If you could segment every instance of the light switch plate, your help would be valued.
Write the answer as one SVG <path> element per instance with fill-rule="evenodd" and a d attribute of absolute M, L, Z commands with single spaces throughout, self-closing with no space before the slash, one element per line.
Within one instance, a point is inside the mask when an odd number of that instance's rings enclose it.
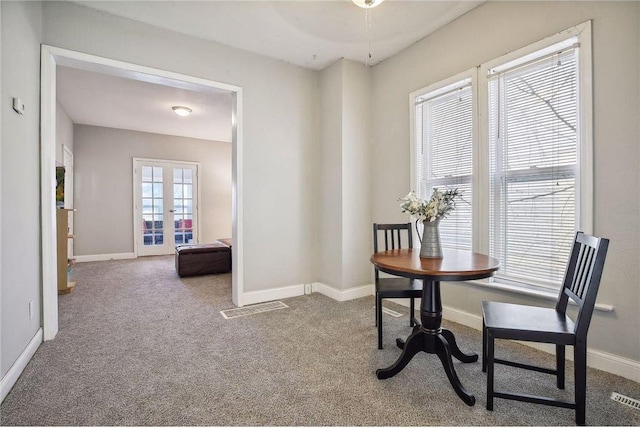
<path fill-rule="evenodd" d="M 20 98 L 13 98 L 13 108 L 18 114 L 23 115 L 24 115 L 24 111 L 25 107 Z"/>

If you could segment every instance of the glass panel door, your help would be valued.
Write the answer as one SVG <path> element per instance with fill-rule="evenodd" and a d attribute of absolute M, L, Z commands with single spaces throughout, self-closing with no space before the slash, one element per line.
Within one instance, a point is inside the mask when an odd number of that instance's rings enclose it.
<path fill-rule="evenodd" d="M 142 166 L 142 184 L 141 182 L 142 196 L 143 246 L 156 246 L 164 244 L 164 196 L 163 167 Z"/>
<path fill-rule="evenodd" d="M 136 160 L 135 173 L 137 184 L 137 201 L 135 213 L 135 224 L 140 226 L 136 231 L 137 239 L 137 252 L 138 256 L 172 254 L 177 244 L 195 243 L 196 232 L 197 182 L 197 165 L 193 164 L 153 161 Z"/>
<path fill-rule="evenodd" d="M 194 211 L 193 172 L 192 167 L 184 168 L 173 167 L 173 182 L 174 230 L 174 236 L 175 244 L 193 243 L 193 225 Z"/>

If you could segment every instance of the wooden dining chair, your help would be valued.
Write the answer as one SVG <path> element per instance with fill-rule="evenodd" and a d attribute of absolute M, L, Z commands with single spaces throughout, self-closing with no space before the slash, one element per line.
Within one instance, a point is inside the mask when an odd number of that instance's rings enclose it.
<path fill-rule="evenodd" d="M 389 298 L 410 298 L 410 318 L 409 323 L 412 328 L 415 324 L 414 312 L 415 308 L 415 298 L 420 298 L 422 294 L 422 281 L 413 279 L 396 277 L 390 278 L 380 278 L 378 269 L 375 269 L 375 311 L 376 325 L 378 329 L 378 349 L 383 349 L 382 340 L 382 299 Z M 380 251 L 378 243 L 378 233 L 384 234 L 384 250 L 403 249 L 412 249 L 412 228 L 411 223 L 395 224 L 381 224 L 373 223 L 373 234 L 374 252 Z"/>
<path fill-rule="evenodd" d="M 607 239 L 592 236 L 577 232 L 563 282 L 555 308 L 545 308 L 486 301 L 482 301 L 483 319 L 483 371 L 487 372 L 487 410 L 493 410 L 494 398 L 500 398 L 574 409 L 577 425 L 585 425 L 586 385 L 587 333 L 593 311 L 609 243 Z M 556 375 L 557 388 L 564 389 L 565 383 L 565 348 L 568 344 L 574 347 L 574 372 L 575 394 L 573 403 L 549 398 L 496 391 L 494 387 L 494 363 Z M 552 369 L 495 358 L 495 339 L 505 339 L 556 344 L 556 368 Z M 578 311 L 574 321 L 566 315 L 569 298 L 576 302 Z"/>

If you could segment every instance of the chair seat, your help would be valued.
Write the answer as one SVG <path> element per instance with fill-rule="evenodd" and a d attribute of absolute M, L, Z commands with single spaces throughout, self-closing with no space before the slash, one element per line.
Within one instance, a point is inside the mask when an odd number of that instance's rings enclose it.
<path fill-rule="evenodd" d="M 396 298 L 409 297 L 420 298 L 422 294 L 422 282 L 419 280 L 404 278 L 379 278 L 376 283 L 376 291 L 382 296 L 386 298 Z"/>
<path fill-rule="evenodd" d="M 574 323 L 570 318 L 554 309 L 488 301 L 482 301 L 482 308 L 485 326 L 493 331 L 494 337 L 519 340 L 531 340 L 557 343 L 561 337 L 564 344 L 572 344 L 574 340 Z"/>

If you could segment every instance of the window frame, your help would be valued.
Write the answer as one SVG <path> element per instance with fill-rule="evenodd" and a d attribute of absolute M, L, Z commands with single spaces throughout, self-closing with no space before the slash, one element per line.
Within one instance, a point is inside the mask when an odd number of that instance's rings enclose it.
<path fill-rule="evenodd" d="M 577 162 L 579 171 L 576 177 L 578 188 L 576 195 L 576 223 L 578 230 L 591 234 L 593 230 L 593 126 L 592 73 L 591 20 L 583 23 L 483 64 L 478 69 L 478 97 L 481 108 L 479 108 L 480 116 L 478 121 L 480 129 L 478 143 L 481 154 L 479 168 L 485 172 L 481 177 L 483 194 L 489 195 L 489 165 L 488 92 L 489 74 L 491 70 L 520 59 L 525 62 L 527 57 L 576 36 L 580 47 L 578 54 L 579 119 L 578 156 Z M 480 201 L 482 217 L 480 226 L 484 229 L 479 233 L 478 252 L 489 253 L 489 204 L 487 200 Z"/>
<path fill-rule="evenodd" d="M 576 183 L 578 188 L 576 194 L 576 229 L 589 234 L 593 233 L 593 175 L 594 171 L 593 148 L 593 95 L 592 72 L 592 22 L 590 20 L 487 62 L 476 67 L 409 93 L 410 123 L 410 189 L 418 190 L 419 182 L 417 162 L 418 162 L 415 106 L 417 99 L 427 93 L 441 90 L 466 79 L 471 79 L 473 114 L 472 187 L 473 196 L 472 217 L 472 247 L 474 252 L 489 254 L 489 229 L 490 213 L 489 196 L 490 189 L 489 164 L 489 79 L 491 70 L 515 63 L 525 63 L 538 53 L 571 38 L 576 38 L 579 45 L 578 54 L 578 91 L 579 127 Z M 492 278 L 488 280 L 472 281 L 481 284 L 492 283 L 500 288 L 530 294 L 541 295 L 558 294 L 555 290 L 532 283 L 501 283 Z"/>
<path fill-rule="evenodd" d="M 419 197 L 427 198 L 431 195 L 420 195 L 421 184 L 421 180 L 418 176 L 418 136 L 416 133 L 416 105 L 421 97 L 428 94 L 431 98 L 435 98 L 454 90 L 470 86 L 471 87 L 472 123 L 472 169 L 470 180 L 472 191 L 472 199 L 476 195 L 475 182 L 475 165 L 477 146 L 478 131 L 477 120 L 478 120 L 477 111 L 478 102 L 477 97 L 477 74 L 476 69 L 471 69 L 412 92 L 409 97 L 409 107 L 411 112 L 410 116 L 411 166 L 410 174 L 411 180 L 411 189 L 416 191 Z M 472 220 L 471 224 L 472 234 L 471 248 L 475 251 L 475 235 L 474 231 L 477 226 L 475 223 L 475 216 L 473 212 L 476 208 L 476 204 L 472 204 Z M 441 179 L 444 183 L 448 179 Z"/>

